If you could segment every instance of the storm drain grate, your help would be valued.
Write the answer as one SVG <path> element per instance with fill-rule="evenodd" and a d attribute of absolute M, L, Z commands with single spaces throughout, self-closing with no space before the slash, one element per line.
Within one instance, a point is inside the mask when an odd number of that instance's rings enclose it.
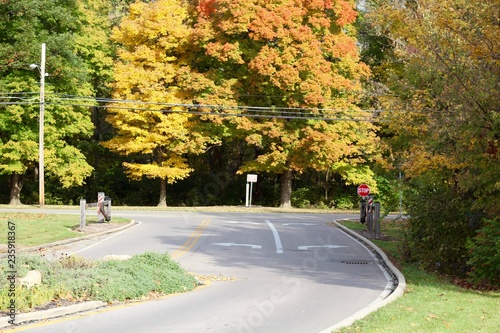
<path fill-rule="evenodd" d="M 366 265 L 375 263 L 373 261 L 357 260 L 351 260 L 349 261 L 342 261 L 340 262 L 344 264 L 357 265 Z"/>

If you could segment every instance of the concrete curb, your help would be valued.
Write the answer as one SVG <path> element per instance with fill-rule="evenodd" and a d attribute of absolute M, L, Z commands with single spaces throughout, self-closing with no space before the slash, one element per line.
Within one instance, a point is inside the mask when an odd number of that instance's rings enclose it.
<path fill-rule="evenodd" d="M 107 306 L 107 303 L 99 301 L 92 301 L 88 302 L 80 303 L 63 307 L 55 308 L 39 311 L 26 313 L 16 314 L 14 322 L 16 325 L 28 322 L 55 318 L 87 311 L 93 310 Z M 0 328 L 12 327 L 13 325 L 8 322 L 13 319 L 9 317 L 0 317 Z"/>
<path fill-rule="evenodd" d="M 96 238 L 109 234 L 119 232 L 123 230 L 127 229 L 139 223 L 132 219 L 129 223 L 123 226 L 113 229 L 85 236 L 67 239 L 63 240 L 36 246 L 20 249 L 16 249 L 16 253 L 26 253 L 40 250 L 41 249 L 46 249 L 58 246 L 77 242 L 89 239 Z M 0 253 L 0 258 L 3 258 L 7 256 L 7 253 Z"/>
<path fill-rule="evenodd" d="M 351 230 L 343 226 L 336 221 L 333 221 L 336 226 L 347 234 L 368 246 L 378 254 L 384 262 L 392 274 L 396 277 L 398 285 L 391 294 L 381 301 L 373 303 L 349 317 L 320 333 L 329 333 L 345 327 L 351 326 L 354 322 L 363 318 L 397 299 L 403 295 L 406 288 L 406 281 L 403 275 L 390 261 L 385 253 L 378 247 L 366 238 Z"/>

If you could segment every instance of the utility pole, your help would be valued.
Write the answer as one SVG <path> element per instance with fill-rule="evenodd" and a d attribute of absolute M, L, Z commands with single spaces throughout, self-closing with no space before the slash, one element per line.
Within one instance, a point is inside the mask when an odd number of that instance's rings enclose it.
<path fill-rule="evenodd" d="M 40 72 L 40 104 L 39 127 L 39 202 L 40 208 L 44 207 L 45 201 L 44 174 L 44 118 L 45 104 L 44 100 L 45 70 L 45 60 L 46 44 L 42 43 L 41 55 Z"/>
<path fill-rule="evenodd" d="M 35 64 L 31 64 L 30 67 L 33 70 L 38 67 L 40 72 L 40 88 L 39 109 L 40 107 L 39 116 L 39 202 L 40 208 L 44 207 L 45 201 L 44 176 L 44 119 L 45 103 L 44 99 L 45 91 L 45 80 L 46 72 L 45 74 L 46 44 L 42 42 L 41 53 L 41 61 L 40 65 Z"/>

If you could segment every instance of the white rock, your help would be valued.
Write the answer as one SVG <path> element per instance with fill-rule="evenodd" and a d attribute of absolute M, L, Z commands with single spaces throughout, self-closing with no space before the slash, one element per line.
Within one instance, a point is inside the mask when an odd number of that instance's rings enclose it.
<path fill-rule="evenodd" d="M 21 278 L 19 278 L 19 283 L 29 289 L 36 285 L 40 285 L 41 283 L 41 277 L 42 279 L 41 272 L 40 272 L 36 270 L 30 270 L 25 277 Z"/>

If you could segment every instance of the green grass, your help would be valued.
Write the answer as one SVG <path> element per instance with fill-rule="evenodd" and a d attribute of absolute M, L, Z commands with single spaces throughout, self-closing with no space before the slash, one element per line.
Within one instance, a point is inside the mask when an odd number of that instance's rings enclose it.
<path fill-rule="evenodd" d="M 406 292 L 402 297 L 350 326 L 336 331 L 340 333 L 367 333 L 384 332 L 413 333 L 448 332 L 459 333 L 482 332 L 489 333 L 500 332 L 500 291 L 481 291 L 462 288 L 445 279 L 418 269 L 401 261 L 399 250 L 402 232 L 400 223 L 387 222 L 382 224 L 382 235 L 389 236 L 384 240 L 372 241 L 391 257 L 399 261 L 393 263 L 398 266 L 405 277 L 407 284 Z M 354 229 L 365 229 L 366 227 L 358 223 L 342 222 L 346 227 Z"/>
<path fill-rule="evenodd" d="M 135 256 L 125 261 L 112 260 L 108 261 L 93 261 L 75 256 L 62 258 L 57 260 L 49 260 L 39 255 L 19 255 L 16 259 L 18 276 L 24 276 L 30 270 L 35 269 L 40 271 L 42 275 L 42 284 L 29 289 L 19 285 L 16 286 L 15 293 L 16 310 L 23 312 L 27 312 L 37 307 L 44 306 L 49 303 L 74 302 L 92 300 L 99 300 L 108 302 L 145 299 L 152 295 L 164 295 L 192 290 L 197 286 L 197 282 L 193 276 L 187 273 L 174 261 L 166 254 L 154 253 L 150 252 Z M 9 297 L 9 287 L 6 283 L 0 290 L 0 312 L 7 312 L 9 303 L 13 297 Z M 0 259 L 0 281 L 7 281 L 7 259 Z"/>
<path fill-rule="evenodd" d="M 80 224 L 80 215 L 74 215 L 55 214 L 33 213 L 26 213 L 2 212 L 0 215 L 0 244 L 7 244 L 8 221 L 15 222 L 15 228 L 16 246 L 35 246 L 71 238 L 84 236 L 85 234 L 77 231 Z M 86 225 L 98 222 L 95 216 L 90 216 L 87 214 Z M 121 218 L 113 218 L 112 223 L 126 223 L 131 220 Z"/>

